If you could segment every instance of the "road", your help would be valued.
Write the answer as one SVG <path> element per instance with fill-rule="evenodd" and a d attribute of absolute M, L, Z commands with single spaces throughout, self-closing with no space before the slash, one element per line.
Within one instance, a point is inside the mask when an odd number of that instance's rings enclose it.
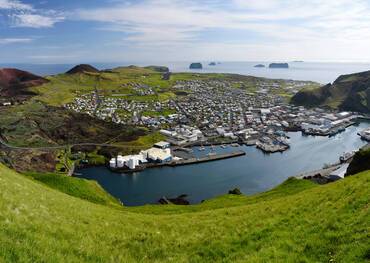
<path fill-rule="evenodd" d="M 7 143 L 0 137 L 0 144 L 7 148 L 15 150 L 50 150 L 63 149 L 71 147 L 82 146 L 89 146 L 106 147 L 125 148 L 135 148 L 139 149 L 143 147 L 141 146 L 136 146 L 118 145 L 114 144 L 96 143 L 81 143 L 62 145 L 51 146 L 35 147 L 26 147 L 14 146 Z"/>

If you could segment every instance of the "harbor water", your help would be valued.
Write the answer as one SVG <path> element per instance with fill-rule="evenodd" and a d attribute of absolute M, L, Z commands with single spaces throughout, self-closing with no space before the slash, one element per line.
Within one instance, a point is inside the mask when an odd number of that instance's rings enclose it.
<path fill-rule="evenodd" d="M 357 133 L 370 126 L 370 122 L 361 122 L 332 137 L 305 136 L 298 132 L 289 132 L 291 148 L 283 153 L 266 154 L 252 146 L 228 147 L 224 149 L 218 146 L 214 150 L 219 153 L 241 150 L 246 152 L 245 156 L 212 162 L 186 166 L 154 168 L 131 174 L 115 174 L 105 167 L 93 167 L 79 170 L 78 173 L 81 178 L 96 180 L 109 193 L 119 199 L 127 206 L 133 206 L 156 203 L 162 196 L 175 197 L 184 194 L 188 195 L 187 199 L 192 203 L 198 203 L 205 199 L 225 194 L 231 189 L 237 187 L 245 194 L 249 195 L 268 190 L 278 185 L 291 176 L 299 175 L 301 173 L 322 168 L 326 164 L 336 163 L 340 155 L 346 152 L 356 150 L 366 144 Z M 209 146 L 203 151 L 199 151 L 199 147 L 194 147 L 194 155 L 203 156 L 213 150 Z"/>

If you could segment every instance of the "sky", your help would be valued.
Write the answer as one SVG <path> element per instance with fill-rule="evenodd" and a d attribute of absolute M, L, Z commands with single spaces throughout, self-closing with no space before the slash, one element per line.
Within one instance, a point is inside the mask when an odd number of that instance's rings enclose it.
<path fill-rule="evenodd" d="M 300 60 L 311 61 L 370 62 L 370 0 L 173 0 L 4 0 L 0 0 L 0 59 L 2 63 L 56 63 L 121 62 L 204 61 L 283 61 Z"/>

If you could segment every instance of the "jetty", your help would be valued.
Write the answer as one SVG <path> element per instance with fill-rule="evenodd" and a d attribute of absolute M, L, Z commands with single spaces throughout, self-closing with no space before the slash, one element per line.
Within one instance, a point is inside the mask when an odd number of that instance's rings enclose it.
<path fill-rule="evenodd" d="M 246 151 L 237 151 L 233 152 L 220 154 L 208 154 L 205 156 L 197 158 L 195 157 L 187 159 L 175 160 L 170 162 L 162 163 L 150 163 L 142 164 L 138 166 L 134 169 L 130 169 L 125 167 L 121 168 L 110 168 L 110 170 L 114 172 L 125 173 L 130 173 L 139 172 L 149 168 L 172 167 L 189 165 L 208 162 L 216 161 L 220 160 L 233 158 L 242 156 L 246 155 Z"/>
<path fill-rule="evenodd" d="M 170 166 L 179 166 L 195 164 L 200 163 L 209 162 L 226 159 L 242 156 L 246 155 L 246 152 L 242 151 L 238 151 L 234 152 L 221 154 L 209 154 L 206 156 L 198 158 L 193 158 L 182 160 L 171 162 L 166 165 Z"/>

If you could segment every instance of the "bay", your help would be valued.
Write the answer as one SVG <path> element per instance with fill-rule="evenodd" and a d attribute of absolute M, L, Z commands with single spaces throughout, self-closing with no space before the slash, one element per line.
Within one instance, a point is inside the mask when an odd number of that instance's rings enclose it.
<path fill-rule="evenodd" d="M 249 195 L 268 190 L 281 183 L 289 177 L 305 172 L 322 168 L 324 164 L 330 164 L 338 161 L 339 156 L 345 152 L 356 150 L 366 144 L 356 133 L 370 126 L 370 122 L 362 122 L 357 125 L 348 128 L 343 132 L 332 137 L 324 137 L 304 136 L 299 132 L 291 132 L 287 134 L 291 137 L 291 148 L 287 151 L 282 153 L 266 154 L 254 147 L 248 146 L 222 148 L 218 147 L 217 152 L 233 151 L 241 149 L 247 152 L 246 156 L 206 163 L 186 166 L 148 169 L 134 174 L 115 174 L 105 167 L 95 167 L 78 170 L 81 178 L 96 180 L 105 190 L 120 200 L 126 205 L 133 206 L 156 203 L 161 196 L 176 197 L 182 194 L 187 194 L 190 203 L 198 203 L 205 199 L 225 194 L 230 190 L 237 187 L 245 194 Z M 206 154 L 209 148 L 204 152 L 199 152 L 195 147 L 194 152 L 198 154 Z"/>

